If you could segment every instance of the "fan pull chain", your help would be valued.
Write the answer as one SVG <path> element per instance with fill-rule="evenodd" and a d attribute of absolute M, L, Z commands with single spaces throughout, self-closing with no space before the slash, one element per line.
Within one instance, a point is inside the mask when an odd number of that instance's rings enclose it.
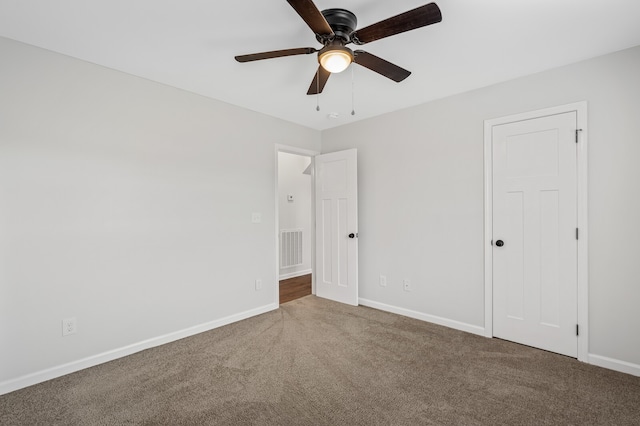
<path fill-rule="evenodd" d="M 354 68 L 355 68 L 352 63 L 351 67 L 352 73 L 351 71 L 352 77 L 352 108 L 351 115 L 354 116 L 355 114 L 355 87 Z"/>
<path fill-rule="evenodd" d="M 319 75 L 320 69 L 319 67 L 316 73 L 316 77 L 317 89 L 316 98 L 317 102 L 316 111 L 320 111 L 319 96 L 320 98 L 319 87 L 319 80 L 320 76 Z"/>

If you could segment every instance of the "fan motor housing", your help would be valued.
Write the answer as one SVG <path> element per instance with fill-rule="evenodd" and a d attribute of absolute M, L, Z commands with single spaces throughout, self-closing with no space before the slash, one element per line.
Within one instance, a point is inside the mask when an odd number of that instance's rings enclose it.
<path fill-rule="evenodd" d="M 355 31 L 357 24 L 357 18 L 353 13 L 345 9 L 334 8 L 324 10 L 321 12 L 332 29 L 336 37 L 341 39 L 346 43 L 351 41 L 351 34 Z M 322 37 L 322 35 L 315 35 L 318 41 L 323 44 L 327 44 L 330 40 Z"/>

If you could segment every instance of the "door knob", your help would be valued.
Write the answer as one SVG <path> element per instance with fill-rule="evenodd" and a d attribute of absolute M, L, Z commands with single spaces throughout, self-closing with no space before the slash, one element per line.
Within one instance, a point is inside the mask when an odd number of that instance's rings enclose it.
<path fill-rule="evenodd" d="M 502 240 L 497 240 L 496 242 L 496 246 L 501 247 L 505 244 L 504 243 Z"/>
<path fill-rule="evenodd" d="M 355 234 L 353 233 L 351 233 L 347 236 L 352 239 L 355 238 Z"/>

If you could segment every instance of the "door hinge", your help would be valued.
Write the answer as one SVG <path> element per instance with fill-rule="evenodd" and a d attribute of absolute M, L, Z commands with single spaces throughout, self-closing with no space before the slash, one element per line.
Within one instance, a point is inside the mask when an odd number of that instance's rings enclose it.
<path fill-rule="evenodd" d="M 576 240 L 580 239 L 579 238 L 579 228 L 576 228 Z"/>
<path fill-rule="evenodd" d="M 578 143 L 579 141 L 579 132 L 582 132 L 582 129 L 576 129 L 575 132 L 575 143 Z"/>
<path fill-rule="evenodd" d="M 576 336 L 579 336 L 579 326 L 580 325 L 576 324 Z"/>

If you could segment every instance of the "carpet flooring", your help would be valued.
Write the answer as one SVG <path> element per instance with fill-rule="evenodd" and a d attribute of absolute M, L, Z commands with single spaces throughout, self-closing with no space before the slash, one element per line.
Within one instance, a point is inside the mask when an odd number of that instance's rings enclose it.
<path fill-rule="evenodd" d="M 309 296 L 282 305 L 278 310 L 1 396 L 0 401 L 0 424 L 5 425 L 640 425 L 640 378 L 581 363 L 577 360 L 497 339 L 489 339 L 364 307 L 353 307 Z"/>

